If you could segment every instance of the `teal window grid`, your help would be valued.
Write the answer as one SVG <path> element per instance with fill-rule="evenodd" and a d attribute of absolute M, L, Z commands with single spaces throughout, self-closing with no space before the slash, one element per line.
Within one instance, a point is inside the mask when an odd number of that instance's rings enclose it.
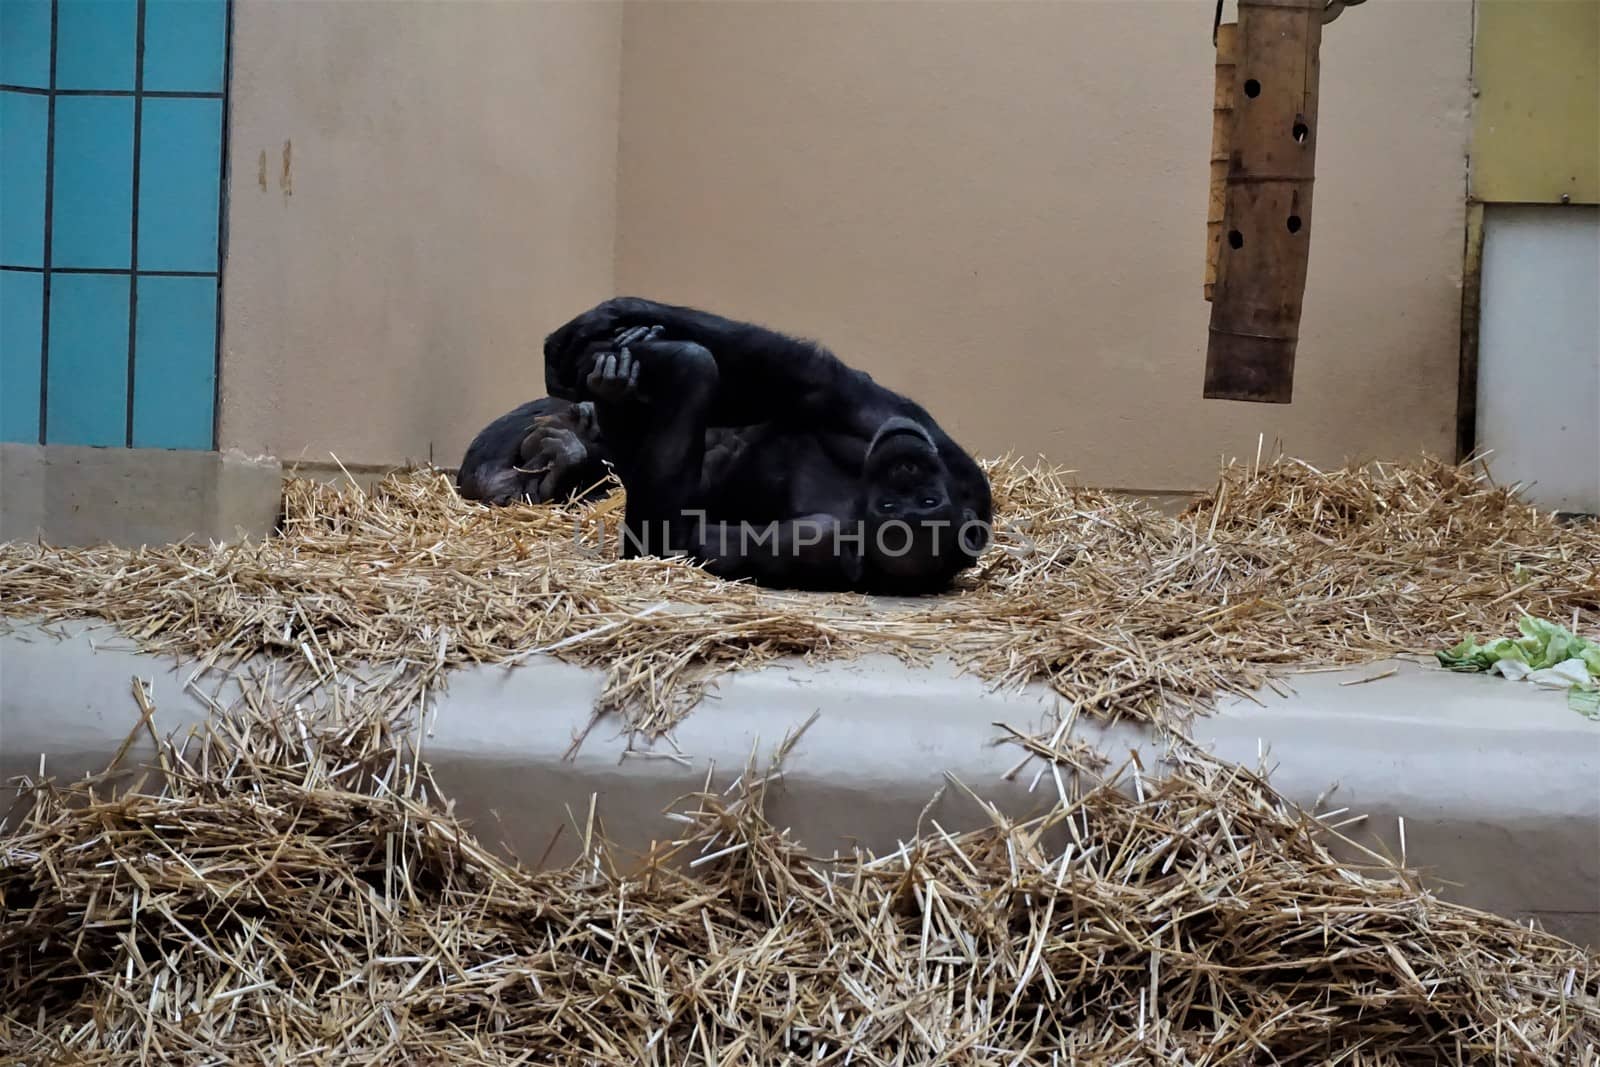
<path fill-rule="evenodd" d="M 60 444 L 207 450 L 216 448 L 222 327 L 222 276 L 226 253 L 228 116 L 233 0 L 0 0 L 0 440 Z"/>

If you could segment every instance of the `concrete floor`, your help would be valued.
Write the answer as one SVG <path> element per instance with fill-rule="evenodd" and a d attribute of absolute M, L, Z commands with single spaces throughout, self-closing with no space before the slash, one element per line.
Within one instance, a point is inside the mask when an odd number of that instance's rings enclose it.
<path fill-rule="evenodd" d="M 662 809 L 703 786 L 709 764 L 725 785 L 754 752 L 763 759 L 791 732 L 819 713 L 790 755 L 768 815 L 818 852 L 859 842 L 887 851 L 912 834 L 924 810 L 951 831 L 981 825 L 983 814 L 955 789 L 927 807 L 948 773 L 1012 816 L 1036 812 L 1053 796 L 1048 778 L 1030 794 L 1036 765 L 1003 780 L 1023 754 L 1014 746 L 993 744 L 1001 721 L 1025 730 L 1048 716 L 1056 698 L 1041 687 L 1000 695 L 942 665 L 915 671 L 887 658 L 813 666 L 796 663 L 728 676 L 674 734 L 679 759 L 629 753 L 613 722 L 601 721 L 571 760 L 563 757 L 588 723 L 600 675 L 542 657 L 514 669 L 483 667 L 456 672 L 428 718 L 424 750 L 442 787 L 488 843 L 500 842 L 531 863 L 544 854 L 561 826 L 585 815 L 593 795 L 609 837 L 630 849 L 673 835 Z M 1399 856 L 1403 820 L 1406 861 L 1431 875 L 1442 896 L 1519 919 L 1534 917 L 1553 932 L 1600 951 L 1600 726 L 1568 710 L 1562 694 L 1488 677 L 1454 675 L 1426 665 L 1398 663 L 1292 676 L 1293 696 L 1230 701 L 1195 723 L 1193 735 L 1221 756 L 1254 766 L 1264 750 L 1278 789 L 1308 807 L 1333 789 L 1323 806 L 1368 816 L 1346 833 Z M 0 637 L 0 775 L 34 774 L 44 753 L 48 772 L 64 777 L 103 768 L 135 722 L 129 684 L 134 676 L 153 682 L 159 731 L 178 731 L 204 717 L 204 704 L 184 686 L 193 668 L 133 652 L 110 631 L 63 627 L 64 639 L 24 626 Z M 1080 725 L 1077 732 L 1118 762 L 1136 748 L 1152 768 L 1161 746 L 1141 728 Z M 575 838 L 570 824 L 549 853 L 552 863 L 570 858 Z M 1392 676 L 1351 685 L 1394 667 Z"/>

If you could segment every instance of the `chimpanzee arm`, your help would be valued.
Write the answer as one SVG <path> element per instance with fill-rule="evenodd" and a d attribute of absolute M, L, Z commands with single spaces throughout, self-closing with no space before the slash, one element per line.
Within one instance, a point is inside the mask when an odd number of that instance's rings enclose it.
<path fill-rule="evenodd" d="M 904 413 L 907 401 L 845 364 L 820 344 L 691 308 L 626 297 L 606 301 L 554 331 L 545 341 L 546 389 L 553 396 L 579 399 L 595 358 L 607 351 L 618 331 L 639 326 L 660 326 L 662 340 L 692 341 L 708 349 L 716 360 L 721 383 L 707 416 L 710 425 L 739 426 L 767 422 L 794 423 L 869 440 L 886 417 Z"/>
<path fill-rule="evenodd" d="M 706 433 L 706 412 L 718 388 L 718 370 L 711 353 L 699 344 L 662 340 L 656 328 L 635 327 L 623 332 L 612 351 L 601 356 L 585 380 L 584 389 L 594 397 L 598 421 L 626 491 L 623 554 L 626 559 L 638 555 L 670 556 L 686 539 L 685 520 L 701 490 Z"/>

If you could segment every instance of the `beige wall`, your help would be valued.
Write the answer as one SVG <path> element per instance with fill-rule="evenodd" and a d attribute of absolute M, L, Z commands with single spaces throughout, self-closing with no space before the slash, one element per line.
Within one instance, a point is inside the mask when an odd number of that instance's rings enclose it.
<path fill-rule="evenodd" d="M 1200 397 L 1209 306 L 1201 297 L 1211 90 L 1210 0 L 1050 0 L 1046 2 L 637 2 L 244 0 L 237 11 L 222 425 L 224 447 L 361 463 L 432 457 L 453 465 L 479 426 L 542 388 L 537 341 L 565 318 L 615 291 L 692 303 L 811 335 L 925 403 L 961 441 L 980 453 L 1045 453 L 1098 485 L 1185 489 L 1209 482 L 1220 453 L 1254 454 L 1258 432 L 1313 462 L 1450 450 L 1455 406 L 1471 9 L 1468 0 L 1408 0 L 1353 9 L 1327 30 L 1314 236 L 1293 406 L 1210 403 Z M 292 195 L 279 186 L 284 141 L 292 141 Z"/>
<path fill-rule="evenodd" d="M 228 262 L 225 277 L 221 445 L 297 459 L 366 463 L 430 458 L 454 466 L 476 429 L 516 403 L 543 392 L 538 342 L 550 324 L 609 294 L 613 283 L 621 5 L 601 2 L 460 2 L 456 0 L 241 0 L 235 18 Z M 291 186 L 281 181 L 287 141 Z"/>
<path fill-rule="evenodd" d="M 1207 402 L 1200 397 L 1209 306 L 1201 297 L 1213 55 L 1208 0 L 1061 0 L 1038 3 L 645 3 L 630 5 L 625 24 L 617 282 L 622 291 L 699 304 L 819 336 L 847 359 L 922 400 L 960 441 L 979 452 L 1045 453 L 1098 485 L 1178 489 L 1209 483 L 1220 453 L 1254 454 L 1258 432 L 1314 463 L 1452 449 L 1456 398 L 1471 7 L 1467 0 L 1408 0 L 1353 8 L 1328 28 L 1322 53 L 1321 122 L 1313 241 L 1293 406 Z"/>

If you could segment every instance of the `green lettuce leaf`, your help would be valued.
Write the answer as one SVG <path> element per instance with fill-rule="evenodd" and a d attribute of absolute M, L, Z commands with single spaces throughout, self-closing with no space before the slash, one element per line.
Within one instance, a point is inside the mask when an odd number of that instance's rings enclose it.
<path fill-rule="evenodd" d="M 1489 671 L 1501 658 L 1510 658 L 1526 662 L 1525 654 L 1515 641 L 1509 638 L 1500 638 L 1480 645 L 1470 636 L 1454 647 L 1435 653 L 1439 661 L 1446 668 L 1457 671 L 1478 672 Z"/>
<path fill-rule="evenodd" d="M 1487 671 L 1503 658 L 1523 662 L 1532 670 L 1546 669 L 1573 658 L 1583 660 L 1592 677 L 1600 677 L 1600 645 L 1575 634 L 1561 625 L 1525 615 L 1519 622 L 1520 638 L 1501 637 L 1480 645 L 1472 635 L 1450 649 L 1436 653 L 1439 662 L 1450 670 Z"/>
<path fill-rule="evenodd" d="M 1568 691 L 1569 708 L 1592 719 L 1600 720 L 1600 644 L 1577 635 L 1559 624 L 1525 616 L 1517 624 L 1522 636 L 1516 638 L 1502 637 L 1481 644 L 1472 635 L 1447 650 L 1435 652 L 1441 665 L 1453 671 L 1470 672 L 1488 672 L 1503 660 L 1512 660 L 1525 664 L 1530 671 L 1547 669 L 1572 659 L 1582 661 L 1590 678 L 1586 684 L 1573 685 Z"/>

